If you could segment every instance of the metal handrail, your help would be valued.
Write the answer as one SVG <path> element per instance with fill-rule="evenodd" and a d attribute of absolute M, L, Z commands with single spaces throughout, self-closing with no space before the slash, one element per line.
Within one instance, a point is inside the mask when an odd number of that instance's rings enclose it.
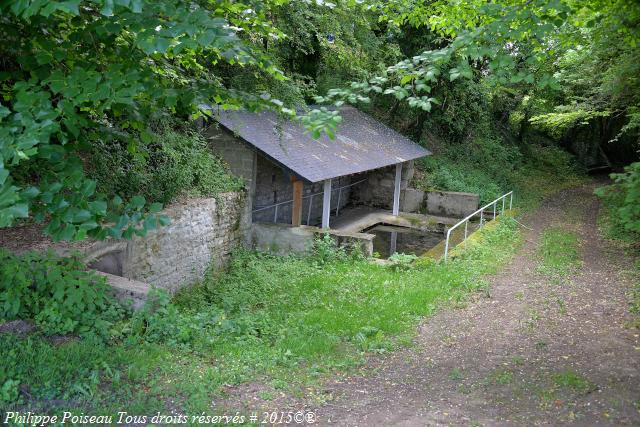
<path fill-rule="evenodd" d="M 265 206 L 252 210 L 252 214 L 253 213 L 273 208 L 275 208 L 274 214 L 274 218 L 273 222 L 276 223 L 277 221 L 278 206 L 288 204 L 293 202 L 293 200 L 289 200 L 287 201 L 281 202 L 266 206 Z M 332 189 L 330 192 L 339 191 L 338 196 L 338 201 L 336 209 L 336 216 L 339 211 L 340 200 L 342 190 L 346 188 L 351 187 L 366 181 L 366 178 L 350 184 L 344 186 Z M 308 198 L 310 199 L 309 204 L 307 219 L 307 225 L 309 225 L 310 221 L 312 205 L 313 201 L 313 197 L 324 194 L 325 191 L 311 194 L 302 197 L 303 200 Z"/>
<path fill-rule="evenodd" d="M 496 219 L 496 206 L 498 201 L 502 200 L 502 210 L 501 214 L 503 214 L 505 210 L 505 201 L 507 196 L 510 196 L 509 209 L 512 209 L 513 195 L 513 191 L 510 191 L 486 205 L 482 207 L 458 222 L 447 230 L 447 234 L 445 246 L 444 257 L 445 262 L 447 261 L 451 232 L 459 226 L 465 223 L 465 229 L 464 238 L 461 243 L 466 241 L 468 233 L 468 224 L 470 219 L 474 217 L 479 213 L 480 215 L 480 223 L 479 228 L 482 227 L 484 219 L 484 210 L 493 205 L 493 219 Z"/>

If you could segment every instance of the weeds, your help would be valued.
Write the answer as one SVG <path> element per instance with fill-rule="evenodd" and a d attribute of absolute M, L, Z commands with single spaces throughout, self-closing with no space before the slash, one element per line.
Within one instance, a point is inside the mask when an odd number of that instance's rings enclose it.
<path fill-rule="evenodd" d="M 173 406 L 187 412 L 210 410 L 211 398 L 219 393 L 223 384 L 236 384 L 263 379 L 280 387 L 310 384 L 337 370 L 344 371 L 363 364 L 365 353 L 384 353 L 409 343 L 419 319 L 430 315 L 443 306 L 461 302 L 471 293 L 484 289 L 483 275 L 494 272 L 512 256 L 520 238 L 515 223 L 506 220 L 447 263 L 426 263 L 398 269 L 378 265 L 324 243 L 324 257 L 278 257 L 249 252 L 236 252 L 226 273 L 208 278 L 200 284 L 181 292 L 170 302 L 162 292 L 153 296 L 143 310 L 112 328 L 112 339 L 108 345 L 79 341 L 57 347 L 38 336 L 26 338 L 0 336 L 0 357 L 3 361 L 0 378 L 3 400 L 15 406 L 50 399 L 64 400 L 68 408 L 90 408 L 108 411 L 122 408 L 142 412 L 161 409 L 170 395 Z M 27 388 L 29 395 L 18 392 L 17 383 Z"/>
<path fill-rule="evenodd" d="M 505 370 L 498 370 L 493 372 L 488 379 L 488 382 L 500 385 L 507 385 L 512 383 L 514 379 L 513 371 Z"/>
<path fill-rule="evenodd" d="M 553 277 L 565 277 L 580 267 L 581 263 L 579 248 L 579 240 L 578 236 L 575 232 L 556 227 L 551 227 L 544 231 L 538 251 L 539 264 L 538 271 L 545 275 Z"/>
<path fill-rule="evenodd" d="M 573 371 L 569 370 L 566 370 L 553 375 L 552 379 L 554 384 L 558 388 L 567 389 L 579 394 L 586 394 L 596 389 L 598 387 L 585 378 Z"/>
<path fill-rule="evenodd" d="M 449 378 L 454 381 L 458 381 L 462 379 L 463 378 L 462 371 L 458 368 L 453 368 L 449 373 Z"/>

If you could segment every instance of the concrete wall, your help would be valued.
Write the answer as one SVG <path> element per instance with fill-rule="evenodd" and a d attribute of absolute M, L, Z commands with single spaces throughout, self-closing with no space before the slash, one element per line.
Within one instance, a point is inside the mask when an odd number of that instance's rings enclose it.
<path fill-rule="evenodd" d="M 291 175 L 287 174 L 282 168 L 262 155 L 257 155 L 257 175 L 253 203 L 254 209 L 292 200 L 293 194 L 293 186 L 291 182 Z M 321 223 L 322 213 L 322 195 L 315 195 L 312 200 L 306 196 L 323 192 L 323 183 L 304 183 L 303 190 L 302 223 L 308 225 L 317 225 Z M 270 208 L 253 213 L 253 222 L 274 222 L 275 212 L 274 208 Z M 292 204 L 288 203 L 278 207 L 277 222 L 285 224 L 291 223 L 291 214 Z M 332 180 L 332 188 L 338 188 L 352 183 L 352 177 L 342 177 Z M 340 209 L 350 202 L 351 188 L 345 188 L 340 197 Z M 338 191 L 332 191 L 332 198 L 331 205 L 334 212 L 338 204 Z M 311 216 L 308 224 L 310 202 L 311 200 Z"/>
<path fill-rule="evenodd" d="M 418 212 L 423 212 L 424 204 L 425 200 L 425 192 L 421 190 L 409 187 L 405 189 L 401 196 L 401 200 L 400 209 L 403 212 L 413 213 Z"/>
<path fill-rule="evenodd" d="M 269 252 L 278 255 L 303 254 L 307 254 L 312 251 L 315 239 L 325 234 L 329 234 L 336 242 L 338 246 L 352 248 L 355 246 L 360 248 L 364 255 L 371 256 L 373 252 L 373 241 L 374 235 L 363 233 L 353 233 L 341 232 L 334 230 L 325 231 L 317 227 L 309 226 L 294 227 L 289 225 L 283 224 L 254 223 L 251 228 L 252 240 L 252 247 L 257 250 L 265 252 Z"/>
<path fill-rule="evenodd" d="M 355 204 L 371 206 L 391 210 L 393 206 L 393 198 L 395 186 L 395 165 L 367 172 L 363 175 L 367 178 L 366 182 L 354 189 L 352 199 Z M 415 169 L 413 161 L 403 163 L 401 182 L 401 205 L 402 203 L 404 191 L 413 177 Z"/>
<path fill-rule="evenodd" d="M 104 272 L 143 282 L 172 291 L 186 284 L 192 284 L 202 279 L 208 268 L 219 269 L 225 265 L 232 250 L 243 244 L 245 237 L 250 235 L 250 219 L 245 208 L 246 196 L 242 193 L 224 193 L 217 198 L 195 199 L 172 205 L 163 212 L 171 218 L 171 224 L 152 231 L 144 238 L 137 237 L 129 241 L 113 241 L 97 242 L 84 250 L 86 260 L 89 265 Z"/>
<path fill-rule="evenodd" d="M 240 177 L 244 180 L 247 196 L 244 205 L 243 217 L 251 218 L 251 215 L 254 197 L 256 190 L 256 177 L 258 154 L 256 149 L 235 136 L 234 134 L 219 126 L 214 122 L 209 122 L 203 127 L 202 131 L 209 142 L 211 149 L 227 163 L 232 173 Z M 248 238 L 248 233 L 244 238 Z"/>
<path fill-rule="evenodd" d="M 452 192 L 432 191 L 427 193 L 427 214 L 437 215 L 462 218 L 474 212 L 479 206 L 479 194 Z"/>

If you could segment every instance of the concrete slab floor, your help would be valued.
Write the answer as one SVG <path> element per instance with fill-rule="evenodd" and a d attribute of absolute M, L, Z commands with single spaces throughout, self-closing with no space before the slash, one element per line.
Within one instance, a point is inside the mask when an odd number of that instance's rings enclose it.
<path fill-rule="evenodd" d="M 375 208 L 363 206 L 358 206 L 341 210 L 338 216 L 331 218 L 330 228 L 335 230 L 352 233 L 359 232 L 380 223 L 388 224 L 418 229 L 426 231 L 444 231 L 446 227 L 454 224 L 460 220 L 457 218 L 445 217 L 412 213 L 400 212 L 398 216 L 393 216 L 391 211 Z"/>

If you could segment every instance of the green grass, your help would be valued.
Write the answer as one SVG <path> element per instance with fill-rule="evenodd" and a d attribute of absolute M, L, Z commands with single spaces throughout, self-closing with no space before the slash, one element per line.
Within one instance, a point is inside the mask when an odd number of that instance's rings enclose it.
<path fill-rule="evenodd" d="M 462 379 L 463 377 L 462 371 L 458 368 L 453 368 L 449 373 L 449 378 L 454 381 L 458 381 Z"/>
<path fill-rule="evenodd" d="M 514 379 L 514 376 L 512 371 L 504 369 L 500 369 L 492 373 L 488 379 L 488 383 L 493 383 L 499 385 L 507 385 L 512 383 Z"/>
<path fill-rule="evenodd" d="M 584 377 L 571 370 L 567 370 L 557 373 L 552 376 L 553 383 L 557 388 L 569 390 L 579 394 L 586 394 L 596 389 L 596 386 Z"/>
<path fill-rule="evenodd" d="M 547 229 L 543 232 L 538 250 L 539 266 L 538 271 L 549 276 L 566 276 L 580 267 L 581 262 L 579 237 L 575 232 L 558 227 L 552 227 Z"/>
<path fill-rule="evenodd" d="M 211 401 L 221 394 L 224 385 L 256 381 L 295 393 L 334 372 L 348 370 L 363 363 L 366 353 L 384 353 L 410 342 L 420 318 L 431 315 L 440 308 L 459 303 L 472 293 L 484 288 L 482 276 L 496 272 L 513 254 L 521 241 L 517 226 L 512 220 L 505 220 L 496 228 L 485 233 L 454 260 L 446 264 L 428 262 L 406 269 L 393 269 L 343 255 L 301 258 L 282 258 L 246 252 L 235 255 L 228 272 L 181 293 L 170 306 L 149 317 L 144 317 L 144 334 L 128 336 L 126 332 L 137 324 L 133 321 L 119 325 L 110 344 L 81 341 L 56 346 L 37 334 L 26 339 L 0 334 L 0 386 L 8 383 L 6 396 L 0 395 L 0 401 L 13 408 L 41 408 L 46 411 L 73 409 L 77 411 L 114 413 L 120 410 L 143 413 L 172 408 L 188 413 L 211 412 Z M 17 396 L 18 387 L 29 392 Z M 169 331 L 169 335 L 156 334 L 158 330 Z"/>

